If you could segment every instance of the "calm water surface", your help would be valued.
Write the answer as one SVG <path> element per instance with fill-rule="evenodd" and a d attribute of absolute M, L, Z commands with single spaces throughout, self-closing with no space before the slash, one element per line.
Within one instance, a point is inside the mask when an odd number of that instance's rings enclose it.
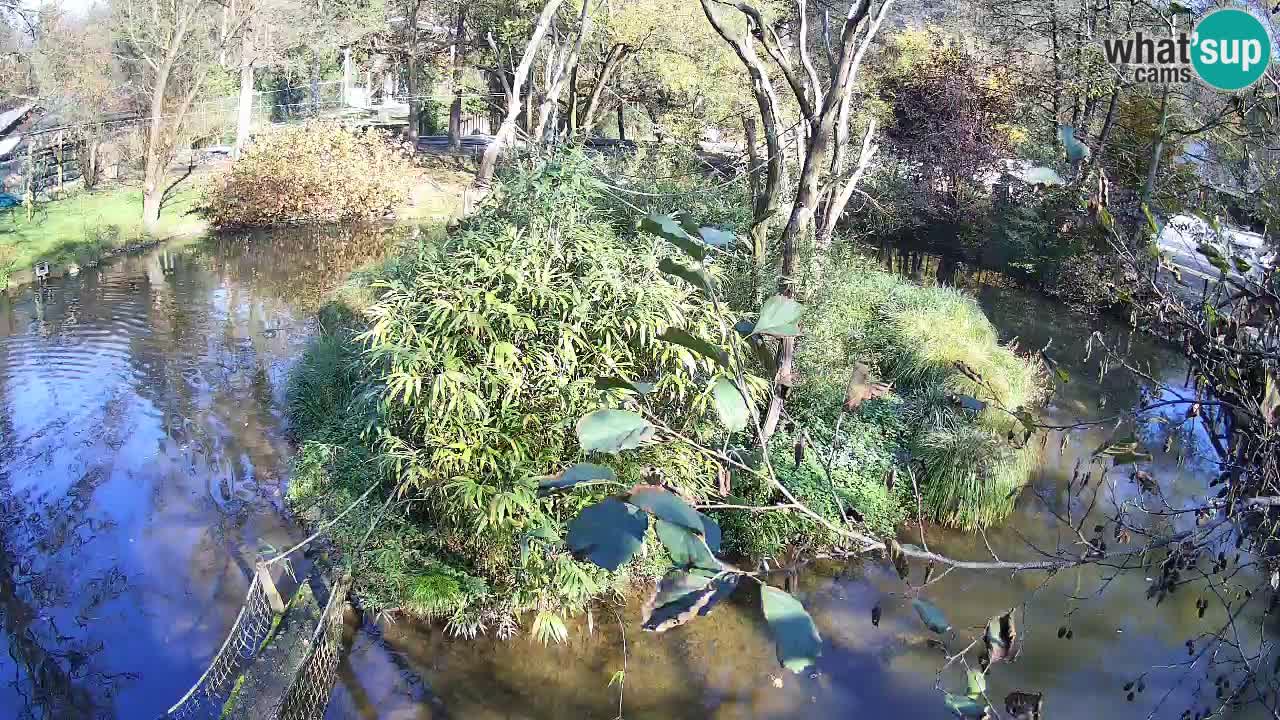
<path fill-rule="evenodd" d="M 133 257 L 0 299 L 0 643 L 0 718 L 153 718 L 198 678 L 238 611 L 255 558 L 301 536 L 279 510 L 290 456 L 282 404 L 286 372 L 309 336 L 315 304 L 346 272 L 386 250 L 387 239 L 344 231 L 208 241 Z M 948 718 L 934 684 L 960 691 L 965 681 L 956 667 L 938 677 L 944 658 L 915 616 L 903 583 L 878 565 L 854 562 L 810 567 L 798 586 L 824 637 L 824 658 L 811 678 L 782 673 L 750 593 L 683 628 L 659 636 L 640 632 L 636 603 L 579 620 L 569 643 L 547 648 L 528 639 L 462 641 L 424 624 L 370 620 L 353 635 L 327 717 L 374 719 L 616 718 L 621 690 L 609 680 L 626 667 L 622 713 L 625 718 Z M 1186 666 L 1185 639 L 1226 622 L 1219 603 L 1197 618 L 1198 589 L 1189 586 L 1158 606 L 1146 599 L 1147 574 L 1092 567 L 1046 576 L 952 572 L 923 592 L 947 611 L 961 648 L 995 612 L 1025 603 L 1023 656 L 991 674 L 993 698 L 1014 689 L 1045 692 L 1047 718 L 1174 718 L 1213 699 L 1215 670 Z M 1085 361 L 1084 342 L 1093 329 L 1130 348 L 1155 377 L 1179 387 L 1185 371 L 1176 355 L 1101 321 L 1088 321 L 1050 302 L 941 267 L 944 278 L 971 287 L 1006 338 L 1028 348 L 1050 347 L 1072 375 L 1046 410 L 1048 421 L 1065 423 L 1105 415 L 1138 402 L 1141 386 L 1119 371 L 1098 378 L 1097 358 Z M 1126 472 L 1103 473 L 1089 455 L 1121 426 L 1047 437 L 1041 464 L 1009 525 L 986 536 L 1002 559 L 1033 558 L 1032 548 L 1070 547 L 1071 537 L 1045 508 L 1078 518 L 1101 488 L 1094 513 L 1103 515 L 1137 493 Z M 1211 477 L 1199 430 L 1179 428 L 1180 412 L 1171 410 L 1168 423 L 1145 423 L 1134 430 L 1152 448 L 1174 439 L 1150 469 L 1173 504 L 1184 502 Z M 957 556 L 988 558 L 983 539 L 928 529 L 929 546 Z M 1247 613 L 1236 621 L 1256 646 L 1261 620 Z M 1129 702 L 1120 687 L 1143 674 L 1145 690 Z M 1076 470 L 1092 473 L 1086 488 L 1066 491 Z M 912 264 L 905 268 L 928 281 L 940 268 Z M 879 628 L 869 622 L 876 604 L 884 609 Z"/>
<path fill-rule="evenodd" d="M 0 718 L 154 718 L 178 699 L 203 671 L 239 610 L 257 554 L 283 548 L 299 533 L 279 511 L 290 457 L 281 402 L 287 369 L 309 335 L 315 298 L 357 265 L 382 253 L 382 237 L 349 233 L 335 235 L 284 233 L 270 242 L 241 239 L 210 240 L 125 258 L 53 282 L 0 295 L 0 645 Z"/>

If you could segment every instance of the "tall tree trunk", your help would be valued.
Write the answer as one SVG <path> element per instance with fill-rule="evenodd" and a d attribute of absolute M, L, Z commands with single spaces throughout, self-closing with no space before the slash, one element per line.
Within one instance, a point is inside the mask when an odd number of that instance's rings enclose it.
<path fill-rule="evenodd" d="M 313 116 L 319 115 L 321 102 L 320 93 L 320 75 L 319 58 L 314 58 L 309 67 L 310 77 L 310 98 Z"/>
<path fill-rule="evenodd" d="M 626 140 L 625 121 L 625 113 L 624 115 L 625 104 L 620 101 L 617 110 L 617 126 L 618 138 L 621 142 Z"/>
<path fill-rule="evenodd" d="M 758 141 L 756 117 L 744 113 L 742 120 L 748 162 L 747 177 L 753 203 L 758 196 L 763 190 L 763 177 L 761 171 L 763 167 L 757 145 Z"/>
<path fill-rule="evenodd" d="M 342 74 L 342 104 L 347 106 L 351 101 L 351 93 L 353 78 L 353 70 L 351 58 L 351 47 L 344 47 L 342 51 L 343 55 Z"/>
<path fill-rule="evenodd" d="M 1122 91 L 1121 86 L 1117 84 L 1112 93 L 1109 101 L 1107 113 L 1099 137 L 1096 150 L 1093 156 L 1093 162 L 1100 164 L 1105 153 L 1109 139 L 1113 129 L 1118 107 L 1119 97 Z"/>
<path fill-rule="evenodd" d="M 1054 79 L 1054 85 L 1052 89 L 1052 108 L 1055 124 L 1062 121 L 1061 114 L 1063 79 L 1061 60 L 1061 45 L 1059 35 L 1059 27 L 1058 4 L 1057 0 L 1050 0 L 1050 39 Z"/>
<path fill-rule="evenodd" d="M 829 248 L 838 222 L 876 152 L 877 148 L 873 143 L 876 130 L 875 116 L 871 116 L 863 141 L 858 162 L 853 173 L 844 186 L 840 187 L 833 182 L 829 195 L 831 199 L 825 207 L 821 223 L 817 229 L 817 245 L 822 250 Z"/>
<path fill-rule="evenodd" d="M 416 57 L 411 55 L 407 60 L 406 91 L 409 97 L 407 130 L 408 138 L 415 145 L 420 133 L 420 123 L 422 112 L 422 101 L 419 97 L 419 86 L 418 81 L 419 63 Z"/>
<path fill-rule="evenodd" d="M 632 52 L 628 46 L 617 44 L 611 47 L 605 59 L 581 117 L 581 125 L 576 125 L 575 130 L 581 130 L 584 135 L 589 135 L 595 122 L 595 116 L 599 110 L 604 91 L 622 62 Z"/>
<path fill-rule="evenodd" d="M 771 82 L 769 70 L 755 52 L 751 35 L 736 35 L 717 15 L 711 4 L 714 0 L 700 0 L 705 15 L 721 38 L 732 47 L 747 71 L 752 83 L 752 90 L 759 112 L 766 145 L 765 175 L 761 190 L 754 198 L 751 227 L 749 232 L 757 265 L 763 265 L 767 257 L 769 225 L 777 212 L 780 202 L 784 160 L 778 113 L 779 102 Z"/>
<path fill-rule="evenodd" d="M 489 71 L 489 95 L 487 99 L 489 120 L 489 134 L 496 134 L 503 121 L 509 97 L 508 83 L 503 75 L 506 71 L 500 68 Z M 494 99 L 502 96 L 502 103 Z"/>
<path fill-rule="evenodd" d="M 453 97 L 450 108 L 448 134 L 450 151 L 457 152 L 461 150 L 461 123 L 463 99 L 463 88 L 462 84 L 465 47 L 464 41 L 465 29 L 465 12 L 459 10 L 453 38 L 452 59 L 452 76 L 451 80 Z"/>
<path fill-rule="evenodd" d="M 1169 85 L 1165 84 L 1162 95 L 1160 110 L 1160 119 L 1156 138 L 1152 146 L 1148 173 L 1141 197 L 1142 204 L 1150 206 L 1151 200 L 1154 193 L 1166 141 L 1168 121 L 1168 107 Z"/>
<path fill-rule="evenodd" d="M 538 111 L 537 122 L 532 136 L 540 141 L 548 141 L 555 133 L 558 126 L 556 119 L 561 91 L 567 82 L 570 74 L 575 72 L 582 45 L 589 32 L 591 26 L 587 19 L 590 0 L 583 0 L 582 7 L 580 12 L 578 33 L 571 48 L 560 48 L 558 52 L 553 50 L 548 61 L 548 76 L 546 80 L 546 90 Z"/>
<path fill-rule="evenodd" d="M 494 138 L 485 151 L 476 175 L 475 184 L 480 187 L 486 187 L 491 183 L 499 154 L 514 136 L 516 124 L 521 108 L 521 91 L 537 52 L 557 10 L 563 0 L 548 0 L 543 7 L 532 35 L 525 49 L 522 59 L 515 72 L 507 98 L 507 105 L 505 118 Z"/>
<path fill-rule="evenodd" d="M 164 187 L 166 164 L 164 147 L 164 105 L 168 82 L 172 67 L 172 60 L 167 58 L 158 69 L 152 94 L 144 171 L 143 196 L 143 227 L 146 234 L 151 234 L 158 224 Z"/>
<path fill-rule="evenodd" d="M 237 130 L 233 155 L 238 160 L 247 144 L 251 131 L 254 88 L 254 59 L 251 34 L 246 28 L 244 32 L 240 72 L 240 83 L 238 107 Z"/>
<path fill-rule="evenodd" d="M 579 123 L 579 73 L 580 65 L 576 64 L 570 73 L 567 94 L 568 101 L 567 105 L 566 132 L 567 137 L 571 138 L 576 137 Z"/>

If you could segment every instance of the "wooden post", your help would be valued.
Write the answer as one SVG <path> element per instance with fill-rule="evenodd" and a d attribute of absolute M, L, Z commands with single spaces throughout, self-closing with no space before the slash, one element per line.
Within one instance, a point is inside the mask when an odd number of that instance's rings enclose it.
<path fill-rule="evenodd" d="M 285 604 L 271 577 L 269 567 L 265 562 L 259 561 L 256 566 L 256 570 L 257 576 L 262 585 L 272 611 L 277 615 L 283 614 L 285 610 Z"/>

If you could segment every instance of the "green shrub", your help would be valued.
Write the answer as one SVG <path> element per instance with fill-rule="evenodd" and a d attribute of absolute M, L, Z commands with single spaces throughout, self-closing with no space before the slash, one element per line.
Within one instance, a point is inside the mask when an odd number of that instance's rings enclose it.
<path fill-rule="evenodd" d="M 205 196 L 205 208 L 213 225 L 220 227 L 240 227 L 341 222 L 382 215 L 407 198 L 410 167 L 408 160 L 376 130 L 355 130 L 331 121 L 314 121 L 283 127 L 258 136 L 226 174 L 211 184 Z"/>
<path fill-rule="evenodd" d="M 808 413 L 829 424 L 838 410 L 845 385 L 855 362 L 864 362 L 876 370 L 904 401 L 901 410 L 905 429 L 901 446 L 920 467 L 918 478 L 929 516 L 944 523 L 969 528 L 999 523 L 1012 508 L 1015 491 L 1025 484 L 1035 450 L 1010 446 L 1007 437 L 1022 428 L 1009 411 L 1031 407 L 1042 399 L 1045 385 L 1041 365 L 1000 344 L 997 333 L 973 298 L 953 289 L 916 286 L 902 277 L 878 270 L 868 259 L 850 256 L 833 265 L 840 273 L 829 278 L 805 322 L 806 339 L 798 344 L 797 362 L 801 383 L 791 404 L 811 408 Z M 957 405 L 958 396 L 971 396 L 989 404 L 977 417 Z M 959 367 L 975 372 L 982 382 L 971 380 Z"/>
<path fill-rule="evenodd" d="M 364 440 L 345 439 L 360 467 L 342 469 L 343 457 L 326 458 L 339 478 L 380 465 L 410 509 L 405 521 L 422 540 L 383 542 L 407 558 L 404 566 L 378 561 L 386 580 L 364 589 L 372 603 L 438 617 L 452 609 L 454 628 L 468 635 L 490 626 L 509 627 L 519 613 L 536 610 L 539 631 L 558 637 L 562 615 L 582 609 L 590 599 L 631 578 L 662 572 L 665 555 L 656 551 L 613 576 L 572 558 L 558 540 L 567 521 L 602 495 L 652 478 L 656 467 L 663 482 L 697 498 L 713 490 L 714 465 L 685 445 L 661 443 L 610 461 L 620 483 L 596 492 L 539 497 L 538 478 L 584 459 L 573 432 L 577 419 L 600 406 L 626 402 L 622 393 L 595 389 L 597 375 L 658 381 L 647 404 L 672 427 L 700 436 L 707 402 L 701 393 L 713 366 L 682 347 L 652 340 L 671 325 L 709 338 L 717 324 L 711 306 L 686 285 L 669 280 L 656 265 L 672 251 L 653 237 L 619 234 L 596 208 L 598 189 L 582 157 L 569 156 L 505 176 L 490 201 L 443 242 L 429 241 L 366 277 L 373 302 L 366 308 L 358 355 L 333 340 L 318 340 L 295 374 L 290 408 L 305 436 L 334 437 L 311 420 L 341 416 L 346 427 L 366 427 L 360 398 L 370 398 L 373 426 Z M 457 576 L 433 569 L 438 562 L 485 584 L 486 593 L 452 591 Z M 303 489 L 291 494 L 297 503 L 315 494 Z"/>
<path fill-rule="evenodd" d="M 878 536 L 889 536 L 904 519 L 907 495 L 902 484 L 889 489 L 885 481 L 897 463 L 897 452 L 901 450 L 899 401 L 893 399 L 869 403 L 865 412 L 843 419 L 839 434 L 815 419 L 801 424 L 821 448 L 806 447 L 799 465 L 795 461 L 796 433 L 779 430 L 770 441 L 770 458 L 779 481 L 801 501 L 837 525 L 842 524 L 841 504 L 848 518 L 862 518 L 866 529 Z M 715 514 L 724 534 L 724 546 L 729 553 L 752 559 L 781 556 L 787 551 L 825 552 L 843 546 L 842 539 L 797 513 L 722 511 Z M 734 476 L 733 497 L 757 506 L 779 502 L 775 492 L 763 479 L 742 472 Z M 825 466 L 830 461 L 830 480 Z M 834 439 L 836 451 L 829 450 Z"/>

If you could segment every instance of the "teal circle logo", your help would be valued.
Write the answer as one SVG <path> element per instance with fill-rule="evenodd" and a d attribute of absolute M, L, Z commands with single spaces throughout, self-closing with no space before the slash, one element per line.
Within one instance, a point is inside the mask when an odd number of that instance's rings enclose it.
<path fill-rule="evenodd" d="M 1254 15 L 1240 9 L 1220 9 L 1207 15 L 1198 22 L 1192 36 L 1192 49 L 1191 56 L 1193 68 L 1202 81 L 1217 90 L 1233 92 L 1249 88 L 1262 77 L 1273 56 L 1272 42 L 1266 26 Z"/>

